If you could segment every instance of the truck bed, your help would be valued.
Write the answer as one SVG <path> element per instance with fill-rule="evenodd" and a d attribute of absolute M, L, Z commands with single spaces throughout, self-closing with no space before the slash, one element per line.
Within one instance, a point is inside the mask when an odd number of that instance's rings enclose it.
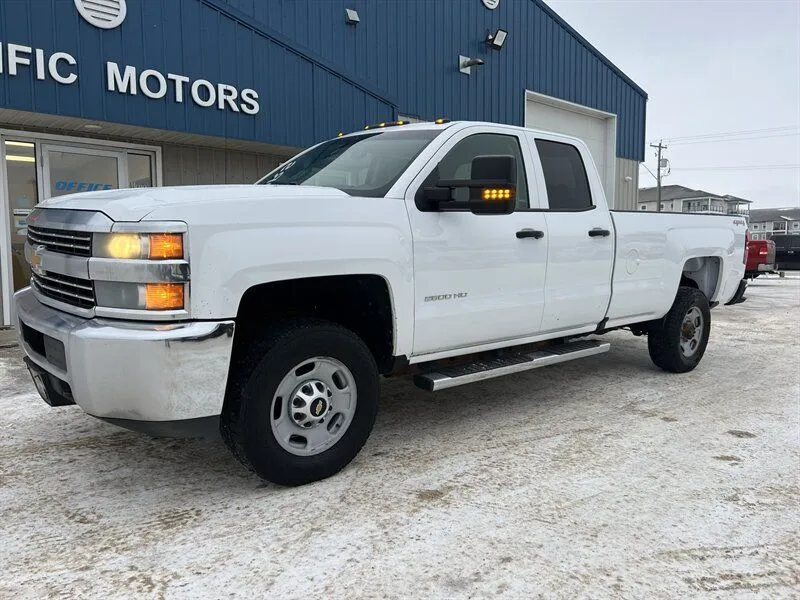
<path fill-rule="evenodd" d="M 744 272 L 744 249 L 747 226 L 744 218 L 736 216 L 645 212 L 611 210 L 616 235 L 615 264 L 612 279 L 612 296 L 607 315 L 609 326 L 638 321 L 646 321 L 662 317 L 670 308 L 674 297 L 666 291 L 677 289 L 688 261 L 697 278 L 706 278 L 714 292 L 708 296 L 710 301 L 724 303 L 734 295 Z M 694 257 L 712 257 L 701 264 L 690 264 Z"/>

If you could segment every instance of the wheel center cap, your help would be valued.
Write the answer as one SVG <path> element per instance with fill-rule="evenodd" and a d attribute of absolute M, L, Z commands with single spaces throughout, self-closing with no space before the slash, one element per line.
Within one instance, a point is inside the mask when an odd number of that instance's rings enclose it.
<path fill-rule="evenodd" d="M 324 421 L 324 417 L 331 409 L 330 401 L 332 393 L 328 385 L 318 380 L 310 380 L 302 383 L 294 390 L 289 401 L 288 409 L 295 424 L 305 429 L 318 425 Z"/>
<path fill-rule="evenodd" d="M 321 398 L 317 398 L 311 403 L 310 408 L 310 412 L 313 417 L 320 417 L 324 414 L 327 409 L 327 402 Z"/>

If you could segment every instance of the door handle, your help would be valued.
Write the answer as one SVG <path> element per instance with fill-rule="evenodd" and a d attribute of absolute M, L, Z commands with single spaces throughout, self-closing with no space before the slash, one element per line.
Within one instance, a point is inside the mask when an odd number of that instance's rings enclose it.
<path fill-rule="evenodd" d="M 606 237 L 610 235 L 610 231 L 606 229 L 598 228 L 594 228 L 588 231 L 588 235 L 591 237 Z"/>
<path fill-rule="evenodd" d="M 519 239 L 528 238 L 541 239 L 545 235 L 543 231 L 526 228 L 516 232 L 516 237 Z"/>

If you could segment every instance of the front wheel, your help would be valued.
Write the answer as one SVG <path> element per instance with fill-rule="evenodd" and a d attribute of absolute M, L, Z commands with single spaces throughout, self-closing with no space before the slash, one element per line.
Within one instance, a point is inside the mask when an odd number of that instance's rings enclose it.
<path fill-rule="evenodd" d="M 331 476 L 346 466 L 357 454 L 368 438 L 376 417 L 379 393 L 378 371 L 369 349 L 355 334 L 333 323 L 308 320 L 298 320 L 276 325 L 249 347 L 233 373 L 221 422 L 221 433 L 228 446 L 240 461 L 263 478 L 282 485 L 301 485 Z"/>
<path fill-rule="evenodd" d="M 703 292 L 691 287 L 681 286 L 673 304 L 667 315 L 651 328 L 648 334 L 648 348 L 651 359 L 657 366 L 666 371 L 680 373 L 692 371 L 701 360 L 709 339 L 711 319 L 708 300 Z"/>

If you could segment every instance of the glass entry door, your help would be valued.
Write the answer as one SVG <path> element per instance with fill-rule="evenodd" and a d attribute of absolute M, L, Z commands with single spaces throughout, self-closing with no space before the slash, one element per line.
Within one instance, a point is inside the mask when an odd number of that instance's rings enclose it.
<path fill-rule="evenodd" d="M 12 292 L 30 284 L 30 270 L 24 257 L 24 246 L 27 235 L 27 215 L 40 201 L 73 193 L 126 188 L 151 187 L 161 185 L 159 164 L 160 156 L 158 148 L 121 143 L 117 145 L 110 142 L 93 143 L 90 139 L 69 138 L 26 132 L 16 132 L 1 130 L 0 135 L 0 229 L 0 326 L 12 323 Z"/>
<path fill-rule="evenodd" d="M 52 198 L 73 193 L 116 189 L 120 189 L 120 182 L 128 182 L 126 153 L 108 150 L 102 150 L 43 144 L 41 148 L 43 167 L 43 198 Z"/>
<path fill-rule="evenodd" d="M 13 291 L 29 285 L 30 277 L 30 269 L 24 257 L 24 246 L 27 234 L 26 223 L 27 216 L 38 201 L 38 186 L 37 161 L 34 143 L 24 141 L 4 140 L 3 144 L 6 172 L 6 182 L 8 198 L 8 215 L 10 228 L 11 256 L 11 268 L 13 279 Z"/>

